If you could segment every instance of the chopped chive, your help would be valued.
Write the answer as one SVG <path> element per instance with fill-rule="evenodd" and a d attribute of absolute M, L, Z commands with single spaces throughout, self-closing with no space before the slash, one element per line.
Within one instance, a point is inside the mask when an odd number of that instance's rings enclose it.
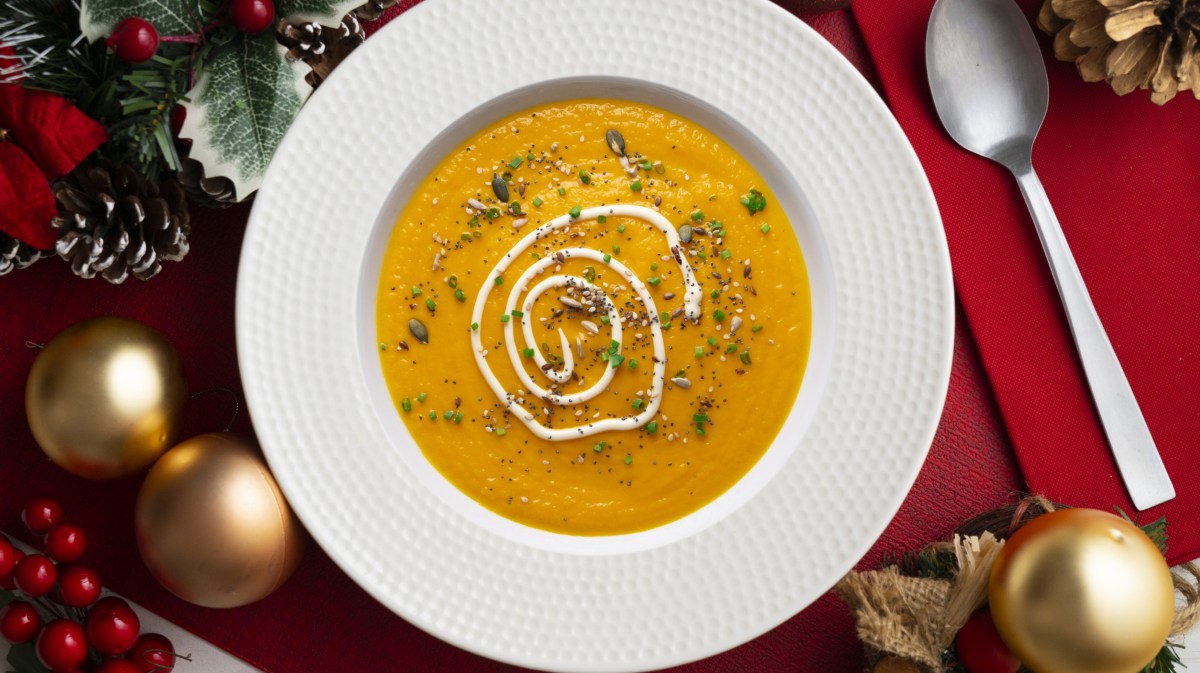
<path fill-rule="evenodd" d="M 597 219 L 598 223 L 603 224 L 607 223 L 607 218 L 605 215 L 601 215 L 597 217 Z"/>
<path fill-rule="evenodd" d="M 716 338 L 714 337 L 709 337 L 706 341 L 710 344 L 708 345 L 715 347 L 718 343 Z"/>
<path fill-rule="evenodd" d="M 695 221 L 702 220 L 704 216 L 703 212 L 699 210 L 695 210 L 691 215 L 691 219 Z"/>
<path fill-rule="evenodd" d="M 477 229 L 472 232 L 473 237 L 476 238 L 482 238 L 482 232 Z"/>
<path fill-rule="evenodd" d="M 763 223 L 760 227 L 760 231 L 765 234 L 769 232 L 771 229 L 770 225 L 767 223 Z"/>
<path fill-rule="evenodd" d="M 641 165 L 642 169 L 648 171 L 652 170 L 653 164 L 648 160 L 643 161 Z"/>
<path fill-rule="evenodd" d="M 479 224 L 478 216 L 474 216 L 468 222 L 468 226 L 471 228 L 476 228 Z"/>
<path fill-rule="evenodd" d="M 649 433 L 656 433 L 658 426 L 656 421 L 652 421 L 645 426 L 646 431 Z"/>
<path fill-rule="evenodd" d="M 611 353 L 615 353 L 619 351 L 620 347 L 620 342 L 616 340 L 611 340 L 607 350 Z"/>
<path fill-rule="evenodd" d="M 406 397 L 402 399 L 401 406 L 404 412 L 407 413 L 411 412 L 412 404 L 410 398 Z"/>
<path fill-rule="evenodd" d="M 707 414 L 702 413 L 698 413 L 693 415 L 693 421 L 699 423 L 704 423 L 709 421 Z"/>
<path fill-rule="evenodd" d="M 535 197 L 532 201 L 533 205 L 536 207 L 540 207 L 544 202 L 540 197 Z"/>
<path fill-rule="evenodd" d="M 625 231 L 625 226 L 623 223 L 618 225 L 616 229 L 618 233 L 624 233 Z"/>
<path fill-rule="evenodd" d="M 511 311 L 511 315 L 515 318 L 519 318 L 524 317 L 524 313 L 525 312 L 515 309 Z"/>
<path fill-rule="evenodd" d="M 755 324 L 751 329 L 751 331 L 756 333 L 762 330 L 764 325 L 760 324 Z"/>
<path fill-rule="evenodd" d="M 666 321 L 661 324 L 661 329 L 665 330 L 669 330 L 671 326 L 671 322 L 670 321 Z"/>
<path fill-rule="evenodd" d="M 605 253 L 602 258 L 605 263 L 610 263 L 612 258 L 610 254 L 606 253 Z"/>
<path fill-rule="evenodd" d="M 728 259 L 732 256 L 732 252 L 728 249 L 724 249 L 720 254 L 721 259 Z"/>
<path fill-rule="evenodd" d="M 462 289 L 455 289 L 454 295 L 457 300 L 461 302 L 465 302 L 466 296 Z"/>
<path fill-rule="evenodd" d="M 748 349 L 739 354 L 739 359 L 740 357 L 741 362 L 748 365 L 752 363 L 750 353 Z"/>
<path fill-rule="evenodd" d="M 566 194 L 566 192 L 565 188 L 561 187 L 559 187 L 557 191 L 560 196 L 562 196 Z"/>
<path fill-rule="evenodd" d="M 694 348 L 694 351 L 695 357 L 699 358 L 703 356 L 704 352 L 703 348 L 698 346 Z"/>
<path fill-rule="evenodd" d="M 526 156 L 526 160 L 530 162 L 534 161 L 534 155 L 532 152 L 528 152 Z"/>
<path fill-rule="evenodd" d="M 624 360 L 624 356 L 619 353 L 611 354 L 609 360 L 613 367 L 616 368 L 620 366 Z"/>
<path fill-rule="evenodd" d="M 611 324 L 611 320 L 609 316 L 607 315 L 602 315 L 600 318 L 601 323 L 607 325 Z"/>
<path fill-rule="evenodd" d="M 590 174 L 586 171 L 581 169 L 579 172 L 579 179 L 581 183 L 586 185 L 590 184 L 591 180 Z"/>
<path fill-rule="evenodd" d="M 590 283 L 595 283 L 596 279 L 596 273 L 595 268 L 591 266 L 587 266 L 584 270 L 583 275 L 586 280 Z"/>
<path fill-rule="evenodd" d="M 575 205 L 569 210 L 569 214 L 571 218 L 578 218 L 581 213 L 581 206 Z"/>
<path fill-rule="evenodd" d="M 657 276 L 653 276 L 648 278 L 646 282 L 652 286 L 656 286 L 661 283 L 661 279 Z"/>
<path fill-rule="evenodd" d="M 524 357 L 529 358 L 533 358 L 535 354 L 535 350 L 532 348 L 524 348 L 523 353 Z"/>
<path fill-rule="evenodd" d="M 609 353 L 607 352 L 601 352 L 600 357 L 601 361 L 608 362 L 609 358 Z"/>
<path fill-rule="evenodd" d="M 766 205 L 766 200 L 764 195 L 758 190 L 752 188 L 749 194 L 743 195 L 740 199 L 740 203 L 747 207 L 750 215 L 753 215 L 763 210 Z"/>
<path fill-rule="evenodd" d="M 627 364 L 630 369 L 635 369 L 637 366 L 637 360 L 635 359 L 630 359 Z"/>
<path fill-rule="evenodd" d="M 534 252 L 530 254 L 533 260 L 539 260 L 541 257 L 539 253 Z"/>
<path fill-rule="evenodd" d="M 642 188 L 642 184 L 640 180 L 634 180 L 630 185 L 631 190 L 635 192 L 640 192 Z"/>
<path fill-rule="evenodd" d="M 436 421 L 437 419 L 437 415 L 436 411 L 430 411 L 428 415 L 430 420 L 432 421 Z"/>
<path fill-rule="evenodd" d="M 507 430 L 505 428 L 501 427 L 502 428 L 496 428 L 494 432 L 495 435 L 501 437 L 505 436 L 507 434 Z"/>
<path fill-rule="evenodd" d="M 703 252 L 698 252 L 696 256 L 698 257 L 696 258 L 703 260 L 707 259 L 707 254 Z"/>
<path fill-rule="evenodd" d="M 520 204 L 516 201 L 512 201 L 510 204 L 510 209 L 513 215 L 523 215 L 522 210 Z"/>
<path fill-rule="evenodd" d="M 447 282 L 450 288 L 457 289 L 458 285 L 458 280 L 456 275 L 452 275 L 448 278 Z"/>
<path fill-rule="evenodd" d="M 505 323 L 509 322 L 510 318 L 509 314 L 504 314 L 500 316 L 500 322 Z"/>
<path fill-rule="evenodd" d="M 613 254 L 620 254 L 620 249 L 619 245 L 614 244 L 612 247 Z"/>
<path fill-rule="evenodd" d="M 386 351 L 386 344 L 382 343 L 380 343 L 380 350 L 382 351 Z"/>
<path fill-rule="evenodd" d="M 644 405 L 644 400 L 641 398 L 637 398 L 632 401 L 631 405 L 634 410 L 639 411 L 643 409 Z"/>
<path fill-rule="evenodd" d="M 500 212 L 498 208 L 493 207 L 488 209 L 485 213 L 485 217 L 492 220 L 496 219 L 500 216 Z"/>
<path fill-rule="evenodd" d="M 479 326 L 478 322 L 473 322 L 471 325 L 471 330 L 474 331 L 478 330 Z"/>
<path fill-rule="evenodd" d="M 720 309 L 716 309 L 713 314 L 714 319 L 718 322 L 722 322 L 726 317 L 726 313 Z"/>
<path fill-rule="evenodd" d="M 456 424 L 460 424 L 463 418 L 463 413 L 461 412 L 455 412 L 454 417 L 454 419 L 453 419 Z"/>
<path fill-rule="evenodd" d="M 521 156 L 516 156 L 509 162 L 507 164 L 510 169 L 516 169 L 521 165 L 523 160 Z"/>
<path fill-rule="evenodd" d="M 660 323 L 665 323 L 669 321 L 670 317 L 669 313 L 665 312 L 661 312 L 660 315 Z"/>
<path fill-rule="evenodd" d="M 607 444 L 604 442 L 599 442 L 593 446 L 593 451 L 597 453 L 601 453 Z"/>
<path fill-rule="evenodd" d="M 422 403 L 426 400 L 427 396 L 428 395 L 424 392 L 420 392 L 417 397 L 418 402 Z"/>
<path fill-rule="evenodd" d="M 415 286 L 411 288 L 411 293 L 413 297 L 420 296 L 422 293 L 422 289 L 419 287 Z"/>
<path fill-rule="evenodd" d="M 715 289 L 710 292 L 710 297 L 715 300 L 719 298 L 720 294 L 721 293 L 717 290 Z"/>
<path fill-rule="evenodd" d="M 697 425 L 696 430 L 697 435 L 701 436 L 705 436 L 706 435 L 706 431 L 704 429 L 702 425 Z"/>
<path fill-rule="evenodd" d="M 452 420 L 454 417 L 455 412 L 451 410 L 448 410 L 443 413 L 443 418 L 446 420 Z"/>
<path fill-rule="evenodd" d="M 502 285 L 503 283 L 503 277 L 501 276 L 496 276 L 494 279 L 494 284 L 497 285 Z"/>
<path fill-rule="evenodd" d="M 624 459 L 624 461 L 626 465 L 630 465 L 631 464 L 633 460 L 631 454 L 627 453 Z"/>
<path fill-rule="evenodd" d="M 658 267 L 657 263 L 652 263 L 649 267 L 651 271 L 656 271 Z"/>
<path fill-rule="evenodd" d="M 729 343 L 726 347 L 725 352 L 731 354 L 737 351 L 737 344 L 733 343 Z"/>
<path fill-rule="evenodd" d="M 431 312 L 436 311 L 436 302 L 431 298 L 426 298 L 425 304 Z"/>
<path fill-rule="evenodd" d="M 715 194 L 711 194 L 713 195 L 710 195 L 708 200 L 710 201 L 714 201 L 717 199 L 717 195 Z"/>
<path fill-rule="evenodd" d="M 468 232 L 463 232 L 460 236 L 461 240 L 462 240 L 466 241 L 471 239 L 471 234 Z"/>

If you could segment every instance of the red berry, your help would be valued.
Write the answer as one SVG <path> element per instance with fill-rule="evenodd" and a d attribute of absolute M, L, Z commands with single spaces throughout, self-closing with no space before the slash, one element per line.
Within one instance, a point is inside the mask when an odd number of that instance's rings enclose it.
<path fill-rule="evenodd" d="M 155 633 L 148 633 L 139 637 L 127 655 L 130 660 L 137 664 L 141 673 L 167 673 L 172 670 L 175 664 L 175 651 L 171 642 L 165 636 Z"/>
<path fill-rule="evenodd" d="M 47 534 L 44 545 L 46 553 L 52 558 L 60 562 L 72 562 L 81 557 L 86 547 L 87 540 L 84 531 L 79 527 L 69 523 L 62 523 L 51 529 Z"/>
<path fill-rule="evenodd" d="M 11 643 L 16 644 L 29 642 L 37 635 L 42 626 L 42 621 L 39 615 L 32 605 L 23 601 L 13 601 L 4 610 L 0 618 L 0 634 Z"/>
<path fill-rule="evenodd" d="M 1001 638 L 996 628 L 989 609 L 985 607 L 975 612 L 956 636 L 956 650 L 959 663 L 970 673 L 1015 673 L 1020 667 L 1020 663 Z"/>
<path fill-rule="evenodd" d="M 45 556 L 40 554 L 31 554 L 20 560 L 14 572 L 14 577 L 17 588 L 30 597 L 37 598 L 49 592 L 57 579 L 57 571 L 53 562 Z"/>
<path fill-rule="evenodd" d="M 141 668 L 133 662 L 127 659 L 112 659 L 103 663 L 92 672 L 95 673 L 143 673 Z"/>
<path fill-rule="evenodd" d="M 159 42 L 159 37 L 156 29 L 149 21 L 136 17 L 129 17 L 118 23 L 107 40 L 108 47 L 113 50 L 120 59 L 128 63 L 140 63 L 148 60 L 153 57 L 157 50 Z"/>
<path fill-rule="evenodd" d="M 84 663 L 88 654 L 88 643 L 82 626 L 76 622 L 65 619 L 58 619 L 47 624 L 38 637 L 35 648 L 38 659 L 46 668 L 55 673 L 70 673 Z"/>
<path fill-rule="evenodd" d="M 22 510 L 21 517 L 23 522 L 29 531 L 38 535 L 44 534 L 51 528 L 61 521 L 63 511 L 61 506 L 55 499 L 44 496 L 38 496 L 29 501 Z"/>
<path fill-rule="evenodd" d="M 18 560 L 16 548 L 12 546 L 11 542 L 3 536 L 0 536 L 0 578 L 7 577 L 11 575 Z"/>
<path fill-rule="evenodd" d="M 89 610 L 87 621 L 87 635 L 93 647 L 104 655 L 116 656 L 125 653 L 133 646 L 139 634 L 140 624 L 137 615 L 123 599 L 113 596 L 108 596 L 98 601 Z"/>
<path fill-rule="evenodd" d="M 15 568 L 26 555 L 22 550 L 14 547 L 13 551 L 14 569 L 6 575 L 0 575 L 0 588 L 11 591 L 16 589 L 15 578 Z"/>
<path fill-rule="evenodd" d="M 101 584 L 98 573 L 89 567 L 83 566 L 74 566 L 67 569 L 61 576 L 59 586 L 62 603 L 71 607 L 82 608 L 88 607 L 98 599 L 101 591 Z"/>
<path fill-rule="evenodd" d="M 235 27 L 243 33 L 252 34 L 260 33 L 270 25 L 275 13 L 275 8 L 272 0 L 233 0 L 230 10 L 231 21 Z"/>

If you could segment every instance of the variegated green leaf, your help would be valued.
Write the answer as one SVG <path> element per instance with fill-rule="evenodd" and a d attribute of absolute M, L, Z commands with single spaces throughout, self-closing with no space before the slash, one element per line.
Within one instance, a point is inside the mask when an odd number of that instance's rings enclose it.
<path fill-rule="evenodd" d="M 256 36 L 241 35 L 228 43 L 214 48 L 196 85 L 187 95 L 185 121 L 179 137 L 193 139 L 190 157 L 203 163 L 207 177 L 224 176 L 233 180 L 238 200 L 245 199 L 259 187 L 267 165 L 304 100 L 312 90 L 303 81 L 307 67 L 302 63 L 289 63 L 270 31 Z"/>
<path fill-rule="evenodd" d="M 353 9 L 363 4 L 364 0 L 278 0 L 276 6 L 278 15 L 287 18 L 293 22 L 306 21 L 315 21 L 323 25 L 332 26 L 338 25 L 343 16 Z"/>
<path fill-rule="evenodd" d="M 153 24 L 160 35 L 182 35 L 194 33 L 201 24 L 201 11 L 197 0 L 83 0 L 81 6 L 80 25 L 83 35 L 90 41 L 106 38 L 118 22 L 132 16 L 143 18 Z"/>

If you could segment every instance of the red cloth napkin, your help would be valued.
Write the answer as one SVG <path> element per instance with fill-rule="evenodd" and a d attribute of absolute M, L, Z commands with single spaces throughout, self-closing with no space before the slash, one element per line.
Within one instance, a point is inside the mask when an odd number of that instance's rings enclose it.
<path fill-rule="evenodd" d="M 1104 83 L 1082 83 L 1073 64 L 1054 60 L 1049 36 L 1040 35 L 1050 79 L 1050 109 L 1034 150 L 1034 160 L 1100 314 L 1137 397 L 1177 491 L 1177 498 L 1142 514 L 1143 521 L 1166 515 L 1170 534 L 1169 561 L 1176 563 L 1200 556 L 1200 453 L 1194 444 L 1200 409 L 1195 400 L 1200 380 L 1200 228 L 1200 130 L 1200 103 L 1187 93 L 1159 108 L 1142 91 L 1118 98 Z M 956 286 L 1030 488 L 1062 502 L 1110 510 L 1114 505 L 1134 514 L 1099 423 L 1044 256 L 1021 197 L 1010 175 L 1002 168 L 959 148 L 943 130 L 930 97 L 924 66 L 925 30 L 934 0 L 860 0 L 852 7 L 881 77 L 887 99 L 921 159 L 937 197 L 948 238 Z M 1041 0 L 1019 0 L 1032 22 Z"/>

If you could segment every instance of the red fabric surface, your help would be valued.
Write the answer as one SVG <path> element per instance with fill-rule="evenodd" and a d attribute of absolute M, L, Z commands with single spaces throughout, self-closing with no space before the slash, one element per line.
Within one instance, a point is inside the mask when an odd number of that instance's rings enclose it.
<path fill-rule="evenodd" d="M 162 273 L 147 284 L 131 280 L 121 286 L 75 278 L 60 261 L 43 261 L 27 270 L 0 277 L 0 449 L 0 530 L 20 533 L 18 507 L 33 494 L 50 493 L 64 502 L 67 518 L 83 526 L 90 536 L 85 561 L 96 567 L 109 587 L 271 673 L 355 671 L 474 672 L 515 670 L 444 644 L 395 616 L 361 590 L 314 544 L 309 545 L 296 575 L 266 600 L 234 611 L 195 607 L 173 597 L 150 577 L 135 549 L 132 512 L 141 475 L 110 482 L 90 482 L 71 476 L 49 462 L 35 445 L 24 417 L 24 380 L 37 353 L 25 341 L 44 342 L 75 321 L 99 315 L 118 315 L 142 320 L 163 333 L 179 350 L 192 392 L 221 386 L 240 392 L 234 335 L 234 294 L 238 258 L 248 206 L 221 211 L 196 210 L 191 253 L 183 262 L 164 265 Z M 976 512 L 996 506 L 1022 485 L 971 337 L 959 322 L 948 402 L 928 460 L 895 519 L 859 566 L 873 567 L 884 553 L 901 551 L 947 535 L 954 525 Z M 830 594 L 812 606 L 758 639 L 728 652 L 678 669 L 690 673 L 710 673 L 734 671 L 850 673 L 863 667 L 849 612 Z M 872 77 L 860 40 L 847 12 L 806 19 Z M 184 437 L 224 427 L 232 409 L 225 394 L 197 396 L 188 407 Z M 253 430 L 244 411 L 232 431 L 251 438 Z"/>
<path fill-rule="evenodd" d="M 1200 139 L 1195 127 L 1200 103 L 1183 94 L 1161 108 L 1150 103 L 1145 91 L 1118 98 L 1105 84 L 1082 83 L 1073 65 L 1054 60 L 1049 36 L 1040 35 L 1050 79 L 1050 109 L 1034 150 L 1034 164 L 1052 201 L 1095 304 L 1133 388 L 1177 491 L 1177 498 L 1142 514 L 1145 521 L 1165 515 L 1170 525 L 1169 561 L 1176 563 L 1200 556 L 1200 455 L 1193 444 L 1200 411 L 1194 400 L 1200 384 L 1200 353 L 1194 343 L 1200 331 L 1200 230 L 1194 223 L 1200 204 Z M 959 148 L 941 128 L 929 93 L 924 66 L 924 35 L 933 0 L 858 0 L 853 9 L 880 73 L 887 99 L 921 158 L 940 205 L 949 244 L 956 286 L 1029 486 L 1060 502 L 1133 512 L 1097 417 L 1041 247 L 1015 183 L 1005 169 Z M 1041 0 L 1019 0 L 1032 20 Z"/>

